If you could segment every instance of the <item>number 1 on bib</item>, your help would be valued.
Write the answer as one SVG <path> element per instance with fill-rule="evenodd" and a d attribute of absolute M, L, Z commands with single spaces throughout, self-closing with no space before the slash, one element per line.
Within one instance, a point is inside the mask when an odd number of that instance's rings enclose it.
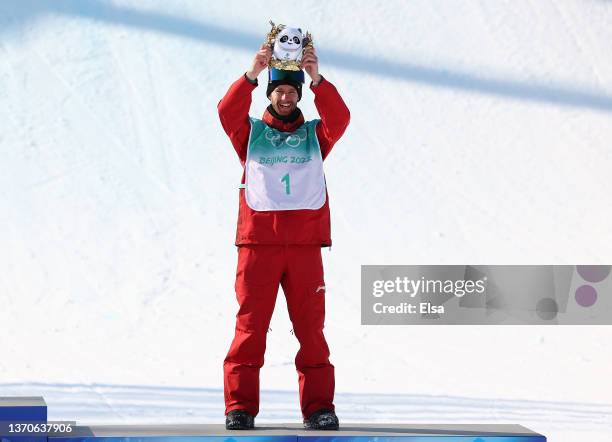
<path fill-rule="evenodd" d="M 285 190 L 287 195 L 290 195 L 290 178 L 288 173 L 282 177 L 281 182 L 284 182 L 285 184 Z"/>

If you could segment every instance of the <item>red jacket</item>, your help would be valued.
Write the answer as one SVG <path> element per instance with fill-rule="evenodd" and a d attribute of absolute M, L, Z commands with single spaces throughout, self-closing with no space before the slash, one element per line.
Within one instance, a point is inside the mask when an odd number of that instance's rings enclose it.
<path fill-rule="evenodd" d="M 243 189 L 239 190 L 239 212 L 235 245 L 256 244 L 315 244 L 323 246 L 331 246 L 329 200 L 328 196 L 324 205 L 318 210 L 253 211 L 246 203 Z M 243 167 L 245 166 L 250 128 L 248 113 L 251 105 L 251 93 L 258 85 L 249 82 L 244 75 L 231 85 L 228 91 L 218 105 L 219 116 L 223 127 L 230 139 Z M 315 129 L 324 160 L 347 127 L 350 119 L 349 111 L 335 87 L 328 81 L 324 79 L 316 86 L 311 88 L 315 95 L 314 102 L 321 120 Z M 302 114 L 294 122 L 284 122 L 276 118 L 266 110 L 262 119 L 266 124 L 283 132 L 292 132 L 305 122 Z M 246 177 L 243 170 L 242 183 Z"/>

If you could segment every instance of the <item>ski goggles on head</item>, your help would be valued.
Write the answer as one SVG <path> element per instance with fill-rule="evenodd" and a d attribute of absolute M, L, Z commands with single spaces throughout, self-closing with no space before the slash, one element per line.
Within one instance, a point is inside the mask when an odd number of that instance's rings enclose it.
<path fill-rule="evenodd" d="M 270 68 L 268 72 L 269 82 L 282 80 L 286 81 L 290 81 L 298 83 L 304 83 L 305 81 L 304 72 L 300 70 L 301 71 L 295 71 L 283 70 L 274 68 Z"/>

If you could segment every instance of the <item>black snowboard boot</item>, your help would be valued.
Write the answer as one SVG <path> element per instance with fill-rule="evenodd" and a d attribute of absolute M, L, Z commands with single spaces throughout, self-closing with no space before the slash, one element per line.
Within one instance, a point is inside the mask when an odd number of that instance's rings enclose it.
<path fill-rule="evenodd" d="M 326 409 L 322 409 L 314 413 L 306 419 L 304 419 L 304 426 L 306 429 L 319 430 L 339 430 L 339 421 L 334 411 Z"/>
<path fill-rule="evenodd" d="M 246 430 L 254 428 L 254 417 L 245 410 L 232 410 L 226 415 L 226 419 L 225 426 L 227 430 Z"/>

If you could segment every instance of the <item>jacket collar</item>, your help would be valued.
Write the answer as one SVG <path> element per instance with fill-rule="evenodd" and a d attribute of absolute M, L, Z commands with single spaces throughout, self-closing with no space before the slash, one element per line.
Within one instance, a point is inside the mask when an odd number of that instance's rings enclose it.
<path fill-rule="evenodd" d="M 265 124 L 274 128 L 282 132 L 293 132 L 305 122 L 304 117 L 300 109 L 298 108 L 290 115 L 287 117 L 282 117 L 275 112 L 271 105 L 264 111 L 262 120 Z"/>

